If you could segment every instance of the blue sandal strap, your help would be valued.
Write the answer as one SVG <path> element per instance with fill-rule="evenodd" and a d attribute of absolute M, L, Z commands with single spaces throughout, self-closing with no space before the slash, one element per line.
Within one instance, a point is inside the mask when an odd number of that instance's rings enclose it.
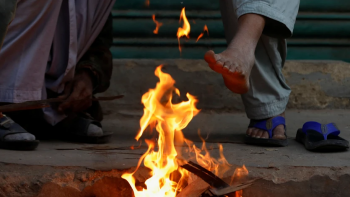
<path fill-rule="evenodd" d="M 337 128 L 336 124 L 332 123 L 326 124 L 321 124 L 317 122 L 311 121 L 310 122 L 306 122 L 303 126 L 302 131 L 306 134 L 310 131 L 315 131 L 323 135 L 325 141 L 326 139 L 327 141 L 328 135 L 338 136 L 340 134 L 340 130 Z"/>
<path fill-rule="evenodd" d="M 256 121 L 255 124 L 251 125 L 250 127 L 251 127 L 263 130 L 268 132 L 269 136 L 270 140 L 271 139 L 273 135 L 272 132 L 277 126 L 282 125 L 285 127 L 285 118 L 281 116 L 278 116 L 268 120 Z"/>

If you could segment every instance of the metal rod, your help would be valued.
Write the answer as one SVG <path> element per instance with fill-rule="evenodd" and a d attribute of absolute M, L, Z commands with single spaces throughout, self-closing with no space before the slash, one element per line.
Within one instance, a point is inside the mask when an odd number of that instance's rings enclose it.
<path fill-rule="evenodd" d="M 0 114 L 1 112 L 3 113 L 15 111 L 29 110 L 38 109 L 49 107 L 50 107 L 52 103 L 58 103 L 63 102 L 67 100 L 67 98 L 50 98 L 52 99 L 33 101 L 29 101 L 21 103 L 18 103 L 0 106 Z M 109 101 L 119 99 L 124 97 L 124 95 L 119 95 L 117 96 L 105 97 L 91 98 L 92 101 Z M 75 100 L 78 101 L 80 100 Z"/>

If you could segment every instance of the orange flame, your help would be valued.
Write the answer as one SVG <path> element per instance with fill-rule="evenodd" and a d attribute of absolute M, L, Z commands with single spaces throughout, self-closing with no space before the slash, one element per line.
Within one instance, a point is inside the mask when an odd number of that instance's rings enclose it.
<path fill-rule="evenodd" d="M 243 195 L 243 190 L 239 190 L 241 191 L 237 191 L 235 194 L 235 197 L 242 197 Z"/>
<path fill-rule="evenodd" d="M 242 167 L 243 168 L 236 168 L 232 177 L 231 176 L 231 181 L 230 185 L 231 184 L 235 181 L 237 181 L 242 178 L 248 176 L 249 173 L 246 167 L 245 166 L 244 164 Z M 235 192 L 235 197 L 241 197 L 243 196 L 243 192 L 242 190 Z"/>
<path fill-rule="evenodd" d="M 146 0 L 145 3 L 145 4 L 148 8 L 150 4 L 150 0 Z"/>
<path fill-rule="evenodd" d="M 219 144 L 220 155 L 219 159 L 212 158 L 206 146 L 206 144 L 205 140 L 201 137 L 199 132 L 198 132 L 200 137 L 202 141 L 202 146 L 201 148 L 197 148 L 192 142 L 186 139 L 185 141 L 188 146 L 190 150 L 190 154 L 195 152 L 195 158 L 198 164 L 210 171 L 211 171 L 216 175 L 220 177 L 224 177 L 222 176 L 230 169 L 231 165 L 228 163 L 223 154 L 223 148 L 221 144 Z"/>
<path fill-rule="evenodd" d="M 239 168 L 235 169 L 234 174 L 231 179 L 231 184 L 236 180 L 238 180 L 243 177 L 247 176 L 249 173 L 246 167 L 243 164 L 242 168 Z"/>
<path fill-rule="evenodd" d="M 143 189 L 143 191 L 137 191 L 135 184 L 134 173 L 127 173 L 122 175 L 122 178 L 126 179 L 131 185 L 135 195 L 135 197 L 175 197 L 179 189 L 177 183 L 171 180 L 171 174 L 177 170 L 184 176 L 186 172 L 183 170 L 179 170 L 176 160 L 177 152 L 175 148 L 175 136 L 181 134 L 181 130 L 186 127 L 191 120 L 199 111 L 195 106 L 197 100 L 192 95 L 187 94 L 188 101 L 182 102 L 178 104 L 172 104 L 172 91 L 179 95 L 180 94 L 179 90 L 174 87 L 175 82 L 170 75 L 162 72 L 161 71 L 162 66 L 160 66 L 156 69 L 155 74 L 161 80 L 157 84 L 155 89 L 151 89 L 142 96 L 142 102 L 144 105 L 144 114 L 140 121 L 141 128 L 136 138 L 138 140 L 148 126 L 155 123 L 159 135 L 158 142 L 158 151 L 154 151 L 154 144 L 148 142 L 149 148 L 147 152 L 141 157 L 139 164 L 144 160 L 144 165 L 152 170 L 152 177 L 145 182 L 147 189 Z"/>
<path fill-rule="evenodd" d="M 186 16 L 185 12 L 185 8 L 183 8 L 181 13 L 179 22 L 181 22 L 182 19 L 184 23 L 183 22 L 183 27 L 179 27 L 178 29 L 177 36 L 179 45 L 179 49 L 180 53 L 182 51 L 180 43 L 180 38 L 186 36 L 188 38 L 189 38 L 190 28 L 191 30 L 190 24 Z"/>
<path fill-rule="evenodd" d="M 155 20 L 155 14 L 153 14 L 152 17 L 153 20 L 156 25 L 156 29 L 152 32 L 155 34 L 158 34 L 159 28 L 164 24 L 162 23 L 161 23 Z"/>
<path fill-rule="evenodd" d="M 196 41 L 197 42 L 204 36 L 204 32 L 207 32 L 207 35 L 209 35 L 209 33 L 207 25 L 205 25 L 204 28 L 203 32 L 199 35 Z"/>
<path fill-rule="evenodd" d="M 197 99 L 193 96 L 187 93 L 186 95 L 188 100 L 175 104 L 172 103 L 173 93 L 179 96 L 181 91 L 174 87 L 175 81 L 170 75 L 161 71 L 162 66 L 158 66 L 154 74 L 160 79 L 155 88 L 150 90 L 142 96 L 142 102 L 144 106 L 144 113 L 140 121 L 140 129 L 135 139 L 138 141 L 148 127 L 155 127 L 159 135 L 157 143 L 151 140 L 146 140 L 148 147 L 146 153 L 142 155 L 134 172 L 130 173 L 125 173 L 121 176 L 130 183 L 135 197 L 175 197 L 183 188 L 190 177 L 189 172 L 179 167 L 178 158 L 182 152 L 178 148 L 185 143 L 187 144 L 190 157 L 195 158 L 199 164 L 213 172 L 220 177 L 228 170 L 230 166 L 225 158 L 223 154 L 223 147 L 219 144 L 220 154 L 220 158 L 216 159 L 212 158 L 202 137 L 203 144 L 201 148 L 197 148 L 192 142 L 184 138 L 182 131 L 199 111 L 196 107 Z M 135 185 L 136 180 L 133 176 L 140 166 L 143 161 L 143 165 L 151 170 L 151 177 L 145 181 L 146 188 L 138 190 Z M 178 171 L 180 178 L 175 179 L 173 176 Z M 236 170 L 235 175 L 239 176 L 243 174 Z M 157 144 L 158 150 L 155 150 Z"/>

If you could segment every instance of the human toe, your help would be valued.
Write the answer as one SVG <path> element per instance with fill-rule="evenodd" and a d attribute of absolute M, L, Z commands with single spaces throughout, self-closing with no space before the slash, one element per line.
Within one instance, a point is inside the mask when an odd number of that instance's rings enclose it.
<path fill-rule="evenodd" d="M 214 51 L 210 50 L 207 52 L 206 53 L 204 57 L 205 61 L 210 64 L 213 64 L 217 61 Z"/>

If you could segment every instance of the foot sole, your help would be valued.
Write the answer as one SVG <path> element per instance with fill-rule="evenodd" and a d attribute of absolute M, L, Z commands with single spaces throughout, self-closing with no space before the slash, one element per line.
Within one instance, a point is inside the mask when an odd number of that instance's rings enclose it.
<path fill-rule="evenodd" d="M 227 71 L 229 70 L 223 68 L 223 65 L 220 65 L 216 62 L 215 55 L 214 51 L 208 51 L 205 55 L 204 59 L 205 59 L 211 69 L 216 72 L 222 75 L 223 76 L 226 87 L 233 92 L 239 94 L 244 94 L 248 92 L 249 88 L 249 80 L 249 76 L 246 76 L 246 77 L 241 74 L 237 72 L 232 73 L 232 72 Z"/>

